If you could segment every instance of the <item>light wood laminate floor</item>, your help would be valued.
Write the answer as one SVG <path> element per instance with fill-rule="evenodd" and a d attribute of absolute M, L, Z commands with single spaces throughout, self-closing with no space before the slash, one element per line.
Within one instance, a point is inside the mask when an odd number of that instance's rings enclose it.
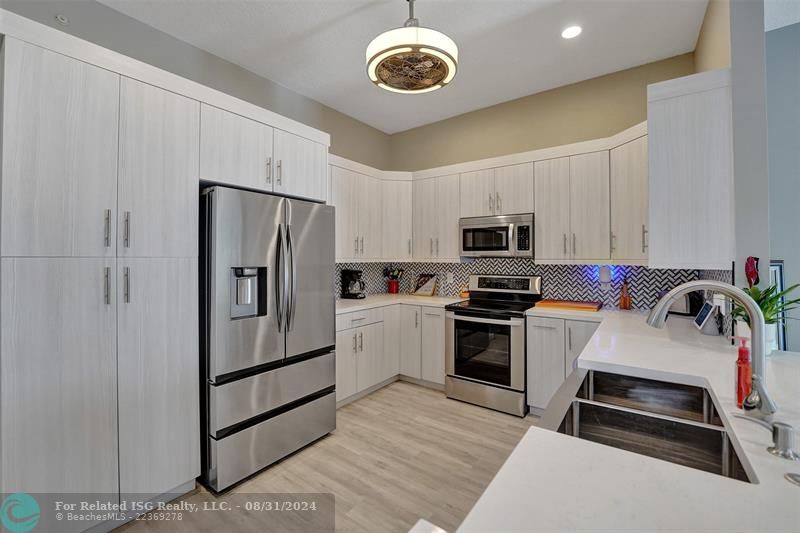
<path fill-rule="evenodd" d="M 235 488 L 234 493 L 267 493 L 322 492 L 335 494 L 337 532 L 407 532 L 419 518 L 423 518 L 451 532 L 456 529 L 532 422 L 532 418 L 522 419 L 446 398 L 443 393 L 408 383 L 396 382 L 337 411 L 337 428 L 334 433 L 282 461 Z M 243 517 L 235 517 L 229 527 L 204 513 L 184 518 L 183 523 L 138 522 L 124 527 L 125 532 L 225 531 L 242 531 L 251 529 L 240 522 Z M 189 501 L 207 501 L 215 498 L 200 487 L 199 492 L 184 496 Z"/>

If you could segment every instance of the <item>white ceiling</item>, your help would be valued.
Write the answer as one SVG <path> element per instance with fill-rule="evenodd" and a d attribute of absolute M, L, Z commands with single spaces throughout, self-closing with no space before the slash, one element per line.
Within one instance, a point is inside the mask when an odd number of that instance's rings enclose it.
<path fill-rule="evenodd" d="M 382 31 L 402 25 L 407 16 L 407 3 L 402 0 L 98 0 L 112 8 L 388 133 L 395 133 L 491 105 L 694 50 L 708 0 L 417 0 L 416 15 L 422 24 L 450 34 L 459 47 L 459 72 L 449 87 L 425 95 L 400 95 L 380 90 L 367 81 L 364 52 L 371 39 Z M 585 29 L 578 38 L 568 41 L 559 37 L 562 28 L 577 23 Z"/>

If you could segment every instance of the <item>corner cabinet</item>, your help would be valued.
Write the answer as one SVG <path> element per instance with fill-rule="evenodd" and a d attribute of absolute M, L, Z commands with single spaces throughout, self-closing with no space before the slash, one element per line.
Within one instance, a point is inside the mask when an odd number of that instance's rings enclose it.
<path fill-rule="evenodd" d="M 408 261 L 412 259 L 413 250 L 412 243 L 412 180 L 386 180 L 381 182 L 383 223 L 382 224 L 382 258 L 388 261 Z"/>
<path fill-rule="evenodd" d="M 382 205 L 383 195 L 381 185 L 381 180 L 347 169 L 331 165 L 331 204 L 335 206 L 336 240 L 336 260 L 340 262 L 374 260 L 382 260 L 383 219 Z"/>
<path fill-rule="evenodd" d="M 611 260 L 632 261 L 647 261 L 647 243 L 649 220 L 648 215 L 649 207 L 647 149 L 647 135 L 610 150 L 611 218 Z"/>
<path fill-rule="evenodd" d="M 730 269 L 734 256 L 734 195 L 730 69 L 706 72 L 651 85 L 648 89 L 648 135 L 650 183 L 649 192 L 649 267 L 657 268 Z"/>

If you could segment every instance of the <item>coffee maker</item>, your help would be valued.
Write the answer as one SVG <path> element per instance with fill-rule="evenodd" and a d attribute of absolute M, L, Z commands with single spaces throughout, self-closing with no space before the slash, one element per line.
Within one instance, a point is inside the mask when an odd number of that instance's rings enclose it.
<path fill-rule="evenodd" d="M 342 298 L 347 299 L 362 299 L 366 297 L 365 284 L 362 278 L 362 271 L 358 270 L 342 270 L 341 273 Z"/>

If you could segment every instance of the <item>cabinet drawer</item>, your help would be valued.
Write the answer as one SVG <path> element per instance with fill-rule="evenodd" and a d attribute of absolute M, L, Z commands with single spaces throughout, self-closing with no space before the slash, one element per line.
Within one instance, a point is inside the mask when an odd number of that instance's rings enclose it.
<path fill-rule="evenodd" d="M 383 322 L 383 307 L 382 307 L 349 313 L 339 314 L 336 318 L 336 332 L 352 328 L 380 322 Z"/>
<path fill-rule="evenodd" d="M 210 386 L 211 405 L 217 407 L 209 412 L 209 432 L 213 435 L 218 431 L 322 390 L 335 384 L 335 356 L 333 352 L 321 356 L 219 386 Z"/>

